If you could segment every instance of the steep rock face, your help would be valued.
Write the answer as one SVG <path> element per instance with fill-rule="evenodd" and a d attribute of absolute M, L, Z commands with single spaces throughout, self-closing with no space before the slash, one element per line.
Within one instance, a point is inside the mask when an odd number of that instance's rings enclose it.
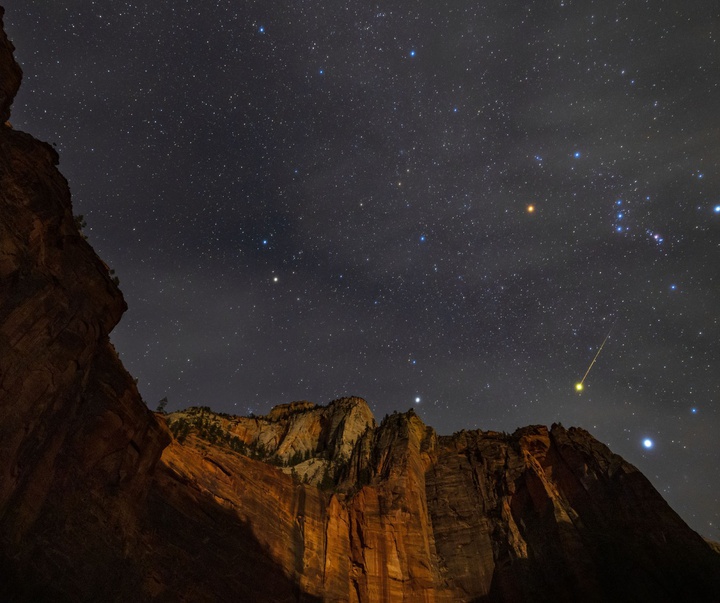
<path fill-rule="evenodd" d="M 442 599 L 437 565 L 434 561 L 435 553 L 434 535 L 427 507 L 425 476 L 432 463 L 436 442 L 434 430 L 426 427 L 414 413 L 390 416 L 372 436 L 372 445 L 367 447 L 359 446 L 356 462 L 366 474 L 367 483 L 346 504 L 349 529 L 348 537 L 350 546 L 352 569 L 351 573 L 353 592 L 359 601 L 433 601 Z M 363 448 L 370 451 L 369 458 L 362 459 Z M 358 477 L 352 476 L 349 484 L 358 483 Z"/>
<path fill-rule="evenodd" d="M 720 557 L 673 512 L 642 474 L 580 428 L 529 426 L 511 435 L 476 431 L 440 438 L 413 413 L 391 415 L 376 429 L 367 429 L 355 441 L 349 462 L 342 455 L 328 457 L 334 479 L 320 489 L 301 483 L 300 476 L 227 450 L 225 460 L 217 460 L 218 451 L 191 434 L 182 446 L 173 444 L 162 457 L 175 473 L 237 512 L 269 553 L 301 586 L 305 593 L 330 601 L 633 601 L 638 600 L 675 601 L 689 596 L 696 601 L 714 601 L 720 585 Z M 296 421 L 291 407 L 283 406 L 270 413 L 282 424 Z M 190 449 L 205 461 L 186 464 Z"/>
<path fill-rule="evenodd" d="M 26 576 L 50 580 L 54 568 L 70 568 L 80 542 L 97 549 L 99 556 L 120 554 L 134 523 L 132 510 L 139 507 L 150 485 L 149 476 L 170 436 L 141 402 L 132 379 L 123 368 L 107 338 L 126 306 L 108 271 L 75 227 L 67 184 L 55 166 L 59 158 L 51 147 L 5 125 L 0 125 L 0 561 L 20 582 Z M 0 35 L 0 116 L 4 122 L 18 85 L 20 71 L 12 58 L 12 45 Z M 110 529 L 106 534 L 87 527 L 101 521 Z"/>
<path fill-rule="evenodd" d="M 4 123 L 9 119 L 10 113 L 10 107 L 20 85 L 22 74 L 20 67 L 15 61 L 13 57 L 14 47 L 7 37 L 4 30 L 3 21 L 4 9 L 0 5 L 0 72 L 3 76 L 0 80 L 0 123 Z"/>
<path fill-rule="evenodd" d="M 325 407 L 308 402 L 295 402 L 277 406 L 266 416 L 241 417 L 217 416 L 202 409 L 194 408 L 172 414 L 168 419 L 174 424 L 176 432 L 191 425 L 203 432 L 223 433 L 225 440 L 233 439 L 242 444 L 242 451 L 250 450 L 255 457 L 264 459 L 284 468 L 285 473 L 294 473 L 306 483 L 318 485 L 340 469 L 338 465 L 349 459 L 359 438 L 376 426 L 375 420 L 366 402 L 356 397 L 337 399 Z"/>
<path fill-rule="evenodd" d="M 363 399 L 341 399 L 325 407 L 280 406 L 270 413 L 280 433 L 291 433 L 289 427 L 304 419 L 314 424 L 308 409 L 328 418 L 327 438 L 313 448 L 332 468 L 333 479 L 319 488 L 285 472 L 286 467 L 275 467 L 221 446 L 208 446 L 196 434 L 198 430 L 218 441 L 229 441 L 206 427 L 213 421 L 206 411 L 182 444 L 176 442 L 164 451 L 161 472 L 168 471 L 158 485 L 165 490 L 179 490 L 183 483 L 231 510 L 246 523 L 262 548 L 297 581 L 305 593 L 330 601 L 436 601 L 439 577 L 433 559 L 435 554 L 425 494 L 425 476 L 436 439 L 433 429 L 426 427 L 415 414 L 394 415 L 377 428 L 366 422 L 369 411 Z M 229 418 L 224 426 L 228 433 L 236 433 L 235 418 Z M 170 421 L 182 421 L 183 413 L 170 416 Z M 346 413 L 344 422 L 336 413 Z"/>
<path fill-rule="evenodd" d="M 232 431 L 248 444 L 253 445 L 262 444 L 268 454 L 273 454 L 285 462 L 295 455 L 313 455 L 325 452 L 326 456 L 339 457 L 349 457 L 358 438 L 367 430 L 375 427 L 375 419 L 366 402 L 359 398 L 344 398 L 332 402 L 325 407 L 306 402 L 299 402 L 275 407 L 267 416 L 254 418 L 238 417 Z"/>
<path fill-rule="evenodd" d="M 632 601 L 711 600 L 720 584 L 716 555 L 709 554 L 707 545 L 672 511 L 643 475 L 583 430 L 555 425 L 549 432 L 545 427 L 524 428 L 509 437 L 493 433 L 463 432 L 450 438 L 440 438 L 438 458 L 428 475 L 428 503 L 441 570 L 453 592 L 453 599 L 471 601 L 479 597 L 500 601 Z"/>
<path fill-rule="evenodd" d="M 145 581 L 144 596 L 170 601 L 184 600 L 201 601 L 235 600 L 244 601 L 313 601 L 321 599 L 326 545 L 324 528 L 327 518 L 327 494 L 311 486 L 298 483 L 275 467 L 218 446 L 208 446 L 192 433 L 183 446 L 174 441 L 165 451 L 149 499 L 149 524 L 152 530 L 147 561 L 150 572 Z"/>

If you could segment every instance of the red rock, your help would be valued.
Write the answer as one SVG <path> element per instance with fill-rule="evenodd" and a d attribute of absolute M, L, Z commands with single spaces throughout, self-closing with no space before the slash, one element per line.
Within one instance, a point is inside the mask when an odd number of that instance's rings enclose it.
<path fill-rule="evenodd" d="M 4 30 L 3 21 L 4 9 L 0 5 L 0 73 L 4 76 L 0 80 L 0 123 L 4 123 L 9 119 L 10 113 L 10 107 L 20 85 L 22 74 L 20 67 L 14 60 L 13 55 L 14 47 L 7 37 Z"/>

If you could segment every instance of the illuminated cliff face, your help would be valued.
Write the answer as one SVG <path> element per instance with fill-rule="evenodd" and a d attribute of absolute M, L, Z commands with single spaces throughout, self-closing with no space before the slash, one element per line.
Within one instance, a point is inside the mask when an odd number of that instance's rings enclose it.
<path fill-rule="evenodd" d="M 0 599 L 26 601 L 181 601 L 485 601 L 716 600 L 720 578 L 718 556 L 681 521 L 640 473 L 581 429 L 529 427 L 510 435 L 476 431 L 440 438 L 413 413 L 393 414 L 377 425 L 366 403 L 358 398 L 341 399 L 324 406 L 301 402 L 279 407 L 263 418 L 217 416 L 208 409 L 194 409 L 163 417 L 149 412 L 107 338 L 126 306 L 107 268 L 77 230 L 66 181 L 56 169 L 57 156 L 51 147 L 7 126 L 0 126 L 0 574 Z M 0 37 L 0 116 L 4 122 L 20 79 L 5 34 Z"/>
<path fill-rule="evenodd" d="M 190 421 L 191 429 L 164 451 L 162 466 L 171 470 L 164 488 L 177 481 L 200 493 L 210 493 L 221 505 L 237 514 L 267 551 L 307 593 L 333 600 L 473 601 L 477 600 L 526 601 L 618 600 L 649 596 L 668 601 L 680 596 L 680 589 L 694 588 L 699 600 L 711 600 L 708 581 L 716 580 L 704 574 L 718 562 L 705 543 L 680 520 L 638 471 L 582 429 L 538 426 L 519 429 L 513 434 L 473 431 L 440 438 L 412 412 L 388 416 L 378 427 L 367 425 L 355 442 L 350 456 L 328 454 L 329 445 L 322 438 L 309 441 L 310 459 L 276 458 L 275 451 L 283 448 L 283 437 L 266 446 L 256 447 L 271 426 L 274 433 L 289 434 L 300 427 L 304 433 L 320 433 L 319 420 L 344 411 L 350 416 L 365 416 L 363 400 L 339 400 L 324 408 L 311 405 L 283 406 L 266 417 L 246 418 L 218 416 L 208 410 L 194 409 L 167 416 L 173 430 L 179 421 Z M 315 461 L 328 464 L 331 481 L 313 484 L 297 469 Z M 244 454 L 236 453 L 228 443 L 237 432 L 243 434 Z M 706 569 L 700 572 L 678 552 L 687 550 Z M 628 571 L 646 577 L 625 582 Z"/>

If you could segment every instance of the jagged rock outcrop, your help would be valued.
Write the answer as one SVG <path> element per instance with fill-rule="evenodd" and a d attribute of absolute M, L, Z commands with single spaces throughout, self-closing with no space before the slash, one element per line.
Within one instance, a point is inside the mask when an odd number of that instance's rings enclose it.
<path fill-rule="evenodd" d="M 224 434 L 224 439 L 229 443 L 232 439 L 236 450 L 249 451 L 257 458 L 262 458 L 280 466 L 286 467 L 285 471 L 299 477 L 306 483 L 317 485 L 329 478 L 328 473 L 338 471 L 337 465 L 347 462 L 358 439 L 367 431 L 376 428 L 375 419 L 365 401 L 359 398 L 352 397 L 335 400 L 325 407 L 307 401 L 278 405 L 266 416 L 241 417 L 220 416 L 205 412 L 204 408 L 191 408 L 173 415 L 174 427 L 177 434 L 187 429 L 191 423 L 209 436 L 216 432 Z"/>
<path fill-rule="evenodd" d="M 76 551 L 94 549 L 98 560 L 121 556 L 150 485 L 149 476 L 171 437 L 143 405 L 133 381 L 119 361 L 107 337 L 125 309 L 125 303 L 106 267 L 79 233 L 73 218 L 68 184 L 56 168 L 58 157 L 53 148 L 5 125 L 0 125 L 0 554 L 4 578 L 0 589 L 10 588 L 11 582 L 32 585 L 38 566 L 74 573 Z M 0 116 L 4 122 L 20 81 L 20 71 L 12 57 L 12 45 L 0 35 Z M 91 527 L 102 523 L 104 532 Z"/>
<path fill-rule="evenodd" d="M 176 442 L 167 449 L 162 459 L 196 489 L 218 497 L 229 508 L 234 508 L 284 568 L 294 567 L 294 576 L 305 592 L 330 601 L 678 601 L 714 601 L 720 585 L 720 557 L 671 510 L 643 475 L 582 429 L 538 426 L 519 429 L 513 435 L 476 431 L 439 437 L 413 413 L 390 415 L 379 427 L 368 429 L 356 439 L 349 462 L 341 456 L 329 458 L 333 481 L 318 488 L 303 483 L 297 473 L 288 482 L 287 467 L 273 467 L 224 448 L 219 437 L 211 447 L 193 430 L 182 445 Z M 280 423 L 295 424 L 309 408 L 284 406 L 271 413 Z M 207 425 L 215 415 L 205 410 L 202 424 Z M 179 413 L 169 416 L 171 424 L 185 415 Z"/>
<path fill-rule="evenodd" d="M 16 93 L 19 88 L 22 75 L 22 72 L 19 66 L 13 58 L 14 47 L 5 34 L 4 27 L 0 27 L 0 72 L 3 76 L 0 80 L 0 123 L 5 123 L 9 119 L 11 106 Z M 0 24 L 2 24 L 4 9 L 0 6 Z"/>
<path fill-rule="evenodd" d="M 613 453 L 584 430 L 553 425 L 552 429 L 533 427 L 520 429 L 511 436 L 467 431 L 439 441 L 437 462 L 428 474 L 428 504 L 436 536 L 437 552 L 456 601 L 486 596 L 495 601 L 562 601 L 711 600 L 717 593 L 716 557 L 707 554 L 705 543 L 684 524 L 637 469 Z"/>
<path fill-rule="evenodd" d="M 0 601 L 306 601 L 680 601 L 717 601 L 720 590 L 720 556 L 682 521 L 636 469 L 580 429 L 528 427 L 509 435 L 477 431 L 439 437 L 412 412 L 391 415 L 377 425 L 365 401 L 346 397 L 323 407 L 307 402 L 278 406 L 265 417 L 232 417 L 197 408 L 163 417 L 149 412 L 107 338 L 126 306 L 108 270 L 76 228 L 67 183 L 56 168 L 58 157 L 51 147 L 5 125 L 0 127 Z M 8 40 L 0 34 L 0 124 L 6 121 L 21 75 Z"/>

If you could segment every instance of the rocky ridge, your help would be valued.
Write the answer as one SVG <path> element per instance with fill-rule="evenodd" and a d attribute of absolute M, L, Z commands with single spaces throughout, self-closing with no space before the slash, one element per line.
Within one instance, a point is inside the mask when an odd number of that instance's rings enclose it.
<path fill-rule="evenodd" d="M 365 401 L 359 398 L 344 398 L 332 402 L 325 407 L 305 401 L 275 406 L 267 416 L 247 417 L 220 415 L 211 412 L 209 408 L 192 408 L 172 414 L 168 418 L 173 434 L 183 442 L 191 428 L 212 443 L 220 442 L 229 445 L 232 449 L 281 467 L 284 472 L 299 477 L 303 482 L 318 485 L 334 480 L 333 476 L 347 465 L 356 443 L 361 436 L 376 427 L 375 419 Z"/>
<path fill-rule="evenodd" d="M 0 576 L 0 600 L 17 601 L 483 601 L 716 601 L 720 586 L 720 556 L 672 511 L 642 474 L 581 429 L 527 427 L 510 435 L 478 431 L 439 436 L 413 412 L 389 415 L 378 426 L 364 400 L 343 398 L 324 407 L 307 402 L 278 406 L 265 417 L 232 417 L 197 408 L 166 416 L 150 413 L 107 338 L 126 305 L 109 271 L 78 231 L 66 182 L 57 169 L 58 156 L 50 146 L 0 124 Z M 8 39 L 0 32 L 0 123 L 5 123 L 21 77 Z"/>
<path fill-rule="evenodd" d="M 564 601 L 711 600 L 717 584 L 717 556 L 670 508 L 641 473 L 582 429 L 536 426 L 522 428 L 511 434 L 475 431 L 439 436 L 412 411 L 389 416 L 376 428 L 366 428 L 354 442 L 350 458 L 329 455 L 332 479 L 316 488 L 298 472 L 292 472 L 290 497 L 295 513 L 294 525 L 302 525 L 302 534 L 318 547 L 298 565 L 304 570 L 296 577 L 307 591 L 337 601 Z M 264 431 L 266 418 L 226 417 L 227 438 L 206 435 L 192 426 L 182 445 L 212 460 L 240 421 L 248 446 Z M 271 414 L 280 433 L 291 425 L 316 434 L 320 407 L 303 405 L 278 406 Z M 239 482 L 234 489 L 244 495 L 237 508 L 257 510 L 247 523 L 264 533 L 262 496 L 255 500 L 257 490 Z M 201 489 L 214 488 L 203 467 L 184 466 L 181 472 Z M 366 404 L 357 398 L 333 402 L 323 410 L 330 415 L 336 408 L 357 408 Z M 290 542 L 293 520 L 288 514 L 285 534 L 276 533 L 270 541 Z M 273 467 L 275 480 L 287 480 L 288 467 Z M 168 416 L 171 428 L 187 414 L 175 413 Z M 178 466 L 187 455 L 170 445 Z M 218 415 L 202 409 L 205 425 Z M 272 459 L 273 451 L 268 447 L 261 463 Z M 238 477 L 225 466 L 229 484 Z M 311 454 L 324 450 L 318 441 Z M 248 428 L 248 421 L 258 424 L 256 431 Z"/>

